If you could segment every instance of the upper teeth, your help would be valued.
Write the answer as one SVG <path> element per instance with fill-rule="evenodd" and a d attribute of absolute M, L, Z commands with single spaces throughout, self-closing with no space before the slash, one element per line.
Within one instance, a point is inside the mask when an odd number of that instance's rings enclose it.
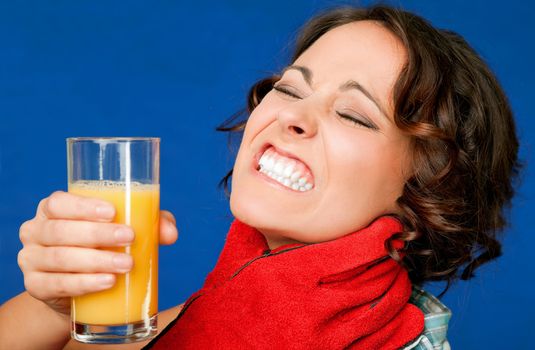
<path fill-rule="evenodd" d="M 260 168 L 259 171 L 274 179 L 285 186 L 294 189 L 292 190 L 305 191 L 309 190 L 314 186 L 308 182 L 306 178 L 302 176 L 303 174 L 295 160 L 291 160 L 280 156 L 275 157 L 271 153 L 265 152 L 262 156 L 259 161 Z"/>

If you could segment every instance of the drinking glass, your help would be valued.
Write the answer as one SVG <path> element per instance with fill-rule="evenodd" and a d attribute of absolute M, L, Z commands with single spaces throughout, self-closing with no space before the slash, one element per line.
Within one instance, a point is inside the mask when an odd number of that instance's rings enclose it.
<path fill-rule="evenodd" d="M 158 266 L 159 211 L 159 138 L 117 137 L 77 137 L 67 139 L 68 191 L 74 194 L 106 200 L 115 206 L 116 212 L 113 222 L 131 226 L 136 236 L 131 246 L 117 248 L 99 247 L 101 249 L 129 254 L 133 257 L 134 263 L 133 268 L 125 274 L 116 274 L 116 284 L 110 289 L 71 298 L 71 337 L 83 343 L 111 344 L 136 342 L 150 338 L 157 334 Z"/>

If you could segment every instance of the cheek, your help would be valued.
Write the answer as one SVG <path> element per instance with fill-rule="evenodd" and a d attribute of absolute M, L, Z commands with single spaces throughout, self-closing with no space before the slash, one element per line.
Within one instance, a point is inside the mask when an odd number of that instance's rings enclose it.
<path fill-rule="evenodd" d="M 333 176 L 338 174 L 346 176 L 347 175 L 355 176 L 361 173 L 363 169 L 372 169 L 377 166 L 381 149 L 381 145 L 377 142 L 376 137 L 365 130 L 353 130 L 350 128 L 341 128 L 324 139 L 330 141 L 326 143 L 327 152 L 329 155 L 327 158 Z"/>
<path fill-rule="evenodd" d="M 337 141 L 330 144 L 331 154 L 329 163 L 331 184 L 335 184 L 344 195 L 353 195 L 357 193 L 358 197 L 366 200 L 377 195 L 398 197 L 405 181 L 404 171 L 406 155 L 404 142 L 398 140 L 391 142 L 382 135 L 378 135 L 365 130 L 353 130 L 352 135 L 336 135 L 331 139 Z M 348 187 L 354 190 L 347 191 Z"/>
<path fill-rule="evenodd" d="M 252 111 L 248 119 L 246 127 L 244 132 L 244 136 L 253 134 L 255 135 L 261 130 L 271 123 L 276 119 L 278 112 L 283 106 L 281 102 L 272 97 L 272 93 L 268 93 L 263 99 L 259 105 Z"/>
<path fill-rule="evenodd" d="M 266 128 L 269 124 L 273 122 L 273 113 L 268 113 L 271 109 L 268 104 L 264 102 L 266 98 L 253 110 L 248 118 L 244 129 L 242 138 L 241 142 L 236 158 L 235 167 L 239 167 L 248 155 L 247 149 L 248 149 L 256 136 Z"/>

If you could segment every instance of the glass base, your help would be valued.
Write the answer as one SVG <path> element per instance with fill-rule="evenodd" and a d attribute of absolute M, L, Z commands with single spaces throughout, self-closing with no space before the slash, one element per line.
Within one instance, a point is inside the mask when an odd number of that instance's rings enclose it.
<path fill-rule="evenodd" d="M 137 342 L 153 338 L 157 333 L 157 315 L 155 315 L 146 322 L 142 321 L 135 323 L 119 325 L 93 325 L 76 322 L 71 322 L 71 337 L 79 342 L 93 344 L 117 344 Z"/>

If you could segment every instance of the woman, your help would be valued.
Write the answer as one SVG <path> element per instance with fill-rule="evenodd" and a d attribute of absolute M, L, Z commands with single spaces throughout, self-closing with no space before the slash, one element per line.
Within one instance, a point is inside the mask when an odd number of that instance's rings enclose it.
<path fill-rule="evenodd" d="M 302 28 L 291 64 L 281 74 L 261 80 L 250 90 L 248 120 L 219 129 L 244 132 L 232 174 L 231 209 L 236 219 L 230 228 L 225 246 L 213 271 L 206 278 L 205 285 L 182 305 L 162 312 L 159 317 L 159 336 L 148 345 L 153 348 L 322 348 L 388 349 L 431 348 L 433 339 L 425 323 L 426 303 L 442 306 L 437 300 L 417 288 L 427 281 L 469 279 L 479 265 L 500 256 L 500 244 L 494 235 L 507 224 L 502 213 L 514 194 L 512 182 L 519 169 L 515 128 L 508 101 L 492 73 L 475 52 L 455 33 L 436 29 L 415 15 L 379 5 L 368 9 L 339 8 L 315 17 Z M 69 341 L 69 297 L 112 287 L 115 274 L 130 270 L 132 263 L 129 257 L 90 248 L 129 244 L 134 233 L 109 222 L 115 211 L 105 203 L 58 192 L 40 202 L 35 218 L 22 224 L 20 234 L 24 247 L 18 255 L 27 291 L 7 302 L 0 312 L 0 335 L 14 348 L 21 346 L 45 348 L 84 348 L 90 346 Z M 161 243 L 173 243 L 177 237 L 173 215 L 162 211 Z M 22 345 L 15 332 L 19 325 L 31 330 L 35 336 Z M 142 343 L 121 345 L 116 348 L 141 348 Z M 436 346 L 446 349 L 450 345 L 442 338 Z M 461 275 L 457 271 L 467 263 Z"/>

